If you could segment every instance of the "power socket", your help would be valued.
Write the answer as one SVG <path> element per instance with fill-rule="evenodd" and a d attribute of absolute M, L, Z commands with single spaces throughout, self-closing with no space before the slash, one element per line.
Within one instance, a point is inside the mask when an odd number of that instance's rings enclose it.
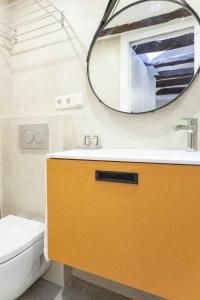
<path fill-rule="evenodd" d="M 69 109 L 82 108 L 84 105 L 84 100 L 83 93 L 76 93 L 78 94 L 73 94 L 61 96 L 56 97 L 55 100 L 55 109 L 58 110 L 65 110 Z"/>

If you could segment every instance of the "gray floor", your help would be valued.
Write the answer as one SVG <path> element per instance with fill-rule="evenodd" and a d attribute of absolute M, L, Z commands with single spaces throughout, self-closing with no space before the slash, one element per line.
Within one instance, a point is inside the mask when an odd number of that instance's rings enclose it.
<path fill-rule="evenodd" d="M 73 277 L 66 287 L 63 289 L 57 285 L 51 283 L 42 279 L 41 279 L 36 283 L 23 295 L 16 300 L 131 300 L 127 298 L 114 293 L 102 288 L 86 282 L 77 278 Z"/>

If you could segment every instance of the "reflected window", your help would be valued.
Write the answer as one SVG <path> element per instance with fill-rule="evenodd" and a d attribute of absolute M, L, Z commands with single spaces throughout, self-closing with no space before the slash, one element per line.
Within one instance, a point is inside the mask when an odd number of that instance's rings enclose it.
<path fill-rule="evenodd" d="M 133 112 L 139 112 L 142 110 L 152 110 L 157 109 L 167 104 L 172 101 L 183 92 L 193 78 L 195 73 L 194 58 L 194 28 L 189 28 L 189 29 L 157 36 L 152 39 L 134 43 L 130 43 L 131 75 L 131 110 Z"/>

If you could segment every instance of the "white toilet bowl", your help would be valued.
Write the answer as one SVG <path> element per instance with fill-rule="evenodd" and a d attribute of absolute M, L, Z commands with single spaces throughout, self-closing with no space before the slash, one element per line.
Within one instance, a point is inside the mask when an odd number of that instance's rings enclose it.
<path fill-rule="evenodd" d="M 49 267 L 50 263 L 45 260 L 43 255 L 44 239 L 44 224 L 15 216 L 9 216 L 0 220 L 0 300 L 14 300 L 26 291 Z"/>

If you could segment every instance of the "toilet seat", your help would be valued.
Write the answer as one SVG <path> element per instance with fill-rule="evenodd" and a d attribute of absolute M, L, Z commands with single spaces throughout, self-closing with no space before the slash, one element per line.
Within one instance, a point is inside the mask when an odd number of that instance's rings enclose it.
<path fill-rule="evenodd" d="M 0 300 L 12 300 L 17 299 L 35 282 L 47 271 L 50 266 L 51 262 L 44 259 L 44 224 L 30 220 L 14 216 L 11 215 L 0 220 Z"/>
<path fill-rule="evenodd" d="M 0 265 L 12 259 L 26 250 L 38 241 L 44 237 L 44 224 L 12 215 L 4 218 L 0 220 Z"/>

